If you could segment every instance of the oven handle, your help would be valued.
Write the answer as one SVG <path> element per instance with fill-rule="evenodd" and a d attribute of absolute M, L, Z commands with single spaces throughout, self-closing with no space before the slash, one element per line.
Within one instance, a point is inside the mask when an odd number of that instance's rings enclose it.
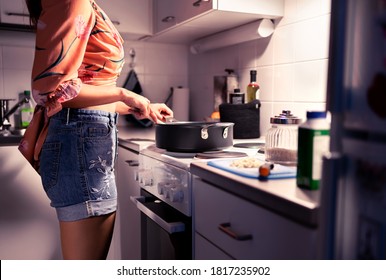
<path fill-rule="evenodd" d="M 143 202 L 145 201 L 145 197 L 141 196 L 129 196 L 132 201 L 141 212 L 151 219 L 166 231 L 170 234 L 180 232 L 184 232 L 185 230 L 185 224 L 182 222 L 178 222 L 168 223 L 155 213 L 144 205 Z"/>

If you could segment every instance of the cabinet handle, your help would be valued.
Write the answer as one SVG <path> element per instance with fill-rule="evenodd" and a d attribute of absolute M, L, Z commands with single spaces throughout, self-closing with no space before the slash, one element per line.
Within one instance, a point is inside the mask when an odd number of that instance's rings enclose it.
<path fill-rule="evenodd" d="M 6 11 L 6 15 L 11 16 L 25 17 L 29 17 L 29 14 L 21 13 L 7 12 Z"/>
<path fill-rule="evenodd" d="M 128 163 L 129 166 L 139 166 L 139 164 L 138 160 L 127 160 L 124 162 Z"/>
<path fill-rule="evenodd" d="M 210 2 L 210 0 L 198 0 L 192 4 L 194 5 L 192 6 L 199 7 L 201 4 L 201 2 Z"/>
<path fill-rule="evenodd" d="M 120 21 L 116 20 L 112 20 L 111 22 L 115 25 L 119 26 L 120 25 Z"/>
<path fill-rule="evenodd" d="M 248 234 L 240 235 L 234 232 L 231 228 L 231 224 L 229 223 L 221 223 L 218 228 L 229 236 L 236 240 L 242 241 L 249 240 L 253 239 L 253 236 L 250 234 Z"/>
<path fill-rule="evenodd" d="M 173 16 L 166 16 L 166 17 L 161 20 L 161 21 L 166 23 L 171 22 L 175 20 L 175 17 Z"/>

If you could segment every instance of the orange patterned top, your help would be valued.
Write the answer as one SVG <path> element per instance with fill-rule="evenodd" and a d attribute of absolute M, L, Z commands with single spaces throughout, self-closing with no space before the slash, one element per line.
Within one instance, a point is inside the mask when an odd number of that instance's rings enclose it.
<path fill-rule="evenodd" d="M 115 85 L 124 63 L 123 40 L 110 20 L 99 6 L 92 0 L 42 0 L 42 11 L 37 26 L 35 55 L 32 73 L 32 94 L 37 104 L 46 107 L 48 118 L 62 109 L 62 103 L 77 96 L 83 83 L 94 85 Z"/>

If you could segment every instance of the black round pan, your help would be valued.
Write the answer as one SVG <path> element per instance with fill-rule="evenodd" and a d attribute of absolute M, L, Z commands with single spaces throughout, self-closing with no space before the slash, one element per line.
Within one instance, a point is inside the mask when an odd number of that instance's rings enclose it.
<path fill-rule="evenodd" d="M 156 124 L 155 138 L 157 147 L 160 148 L 175 152 L 200 152 L 217 150 L 221 150 L 229 147 L 233 145 L 233 129 L 234 123 L 222 122 L 201 122 L 188 121 L 184 122 L 175 122 Z"/>

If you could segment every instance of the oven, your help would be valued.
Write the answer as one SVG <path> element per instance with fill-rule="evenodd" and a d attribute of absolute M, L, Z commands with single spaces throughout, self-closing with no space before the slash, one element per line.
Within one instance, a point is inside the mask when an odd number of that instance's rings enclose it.
<path fill-rule="evenodd" d="M 167 155 L 163 150 L 150 146 L 139 153 L 139 168 L 137 178 L 140 188 L 140 197 L 131 197 L 131 199 L 141 213 L 141 259 L 146 259 L 153 260 L 164 259 L 168 260 L 175 259 L 193 259 L 193 253 L 192 203 L 191 198 L 192 194 L 191 187 L 192 180 L 189 170 L 189 159 L 178 160 L 176 157 Z"/>

